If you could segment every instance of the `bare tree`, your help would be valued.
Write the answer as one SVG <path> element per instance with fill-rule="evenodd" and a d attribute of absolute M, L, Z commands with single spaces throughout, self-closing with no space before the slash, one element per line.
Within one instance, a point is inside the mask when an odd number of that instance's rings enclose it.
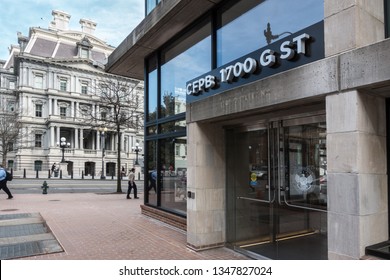
<path fill-rule="evenodd" d="M 97 103 L 99 104 L 100 112 L 93 112 L 87 108 L 80 108 L 85 116 L 86 112 L 87 112 L 91 127 L 105 127 L 109 131 L 114 131 L 118 134 L 117 149 L 117 192 L 122 192 L 121 183 L 122 178 L 121 177 L 121 135 L 125 129 L 130 129 L 139 130 L 143 121 L 143 117 L 144 113 L 142 96 L 138 93 L 137 88 L 140 82 L 134 80 L 130 81 L 117 77 L 99 81 L 95 89 L 98 99 Z"/>
<path fill-rule="evenodd" d="M 4 98 L 0 110 L 0 152 L 2 159 L 2 165 L 6 167 L 6 163 L 8 152 L 14 149 L 20 138 L 21 131 L 22 125 L 19 120 L 19 116 L 17 110 L 15 110 L 15 102 L 8 103 Z"/>

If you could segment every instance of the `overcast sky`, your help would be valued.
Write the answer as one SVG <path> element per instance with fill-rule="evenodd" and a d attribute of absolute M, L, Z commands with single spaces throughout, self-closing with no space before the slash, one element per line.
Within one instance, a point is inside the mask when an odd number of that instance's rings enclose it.
<path fill-rule="evenodd" d="M 0 0 L 1 13 L 0 16 L 0 60 L 6 60 L 9 54 L 8 49 L 11 44 L 17 45 L 17 32 L 22 32 L 23 36 L 28 36 L 30 27 L 37 27 L 48 28 L 53 19 L 52 10 L 59 10 L 67 13 L 71 15 L 69 26 L 70 30 L 82 31 L 79 22 L 80 18 L 92 20 L 98 24 L 94 35 L 100 39 L 115 47 L 119 45 L 134 28 L 141 22 L 144 17 L 144 0 L 44 0 Z"/>

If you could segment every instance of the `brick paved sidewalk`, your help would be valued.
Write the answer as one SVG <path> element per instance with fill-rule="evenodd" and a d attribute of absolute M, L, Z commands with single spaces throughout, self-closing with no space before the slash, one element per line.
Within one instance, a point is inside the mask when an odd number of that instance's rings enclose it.
<path fill-rule="evenodd" d="M 126 260 L 130 259 L 141 260 L 219 260 L 248 259 L 240 254 L 226 248 L 221 248 L 197 252 L 193 251 L 186 247 L 186 236 L 185 232 L 175 229 L 165 224 L 140 214 L 140 205 L 144 198 L 137 200 L 133 199 L 129 200 L 125 199 L 126 194 L 100 194 L 86 193 L 52 194 L 47 195 L 39 194 L 17 194 L 13 200 L 6 200 L 4 195 L 0 196 L 0 215 L 23 213 L 40 213 L 63 248 L 65 252 L 31 256 L 22 259 L 83 260 Z"/>

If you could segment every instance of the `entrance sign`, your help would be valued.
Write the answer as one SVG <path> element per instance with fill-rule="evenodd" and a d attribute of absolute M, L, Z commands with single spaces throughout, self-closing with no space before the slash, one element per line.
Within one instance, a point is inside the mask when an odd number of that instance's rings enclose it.
<path fill-rule="evenodd" d="M 199 77 L 187 82 L 186 86 L 187 98 L 187 104 L 218 93 L 279 73 L 308 63 L 324 58 L 324 32 L 323 21 L 320 22 L 266 46 L 234 61 L 211 71 Z"/>

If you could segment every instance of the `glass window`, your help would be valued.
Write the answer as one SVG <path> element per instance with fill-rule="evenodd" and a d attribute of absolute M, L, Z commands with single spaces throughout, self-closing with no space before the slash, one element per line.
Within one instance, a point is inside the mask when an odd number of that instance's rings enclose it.
<path fill-rule="evenodd" d="M 42 134 L 37 133 L 36 135 L 35 133 L 35 147 L 40 147 L 38 148 L 42 147 Z"/>
<path fill-rule="evenodd" d="M 185 120 L 180 120 L 182 121 L 175 121 L 162 124 L 161 125 L 161 129 L 160 133 L 165 133 L 182 131 L 186 132 L 186 124 Z"/>
<path fill-rule="evenodd" d="M 147 194 L 148 203 L 157 206 L 157 188 L 160 187 L 157 174 L 157 141 L 148 141 L 147 143 L 148 151 L 147 156 L 147 160 L 146 164 L 147 164 L 148 175 L 146 179 L 147 180 L 148 196 Z"/>
<path fill-rule="evenodd" d="M 220 66 L 225 64 L 261 48 L 273 42 L 298 31 L 324 19 L 324 5 L 323 0 L 300 0 L 296 1 L 284 0 L 248 0 L 246 1 L 238 1 L 227 7 L 221 12 L 218 19 L 217 42 L 217 65 Z"/>
<path fill-rule="evenodd" d="M 157 126 L 153 125 L 155 126 L 151 126 L 147 127 L 147 135 L 155 135 L 157 132 Z"/>
<path fill-rule="evenodd" d="M 196 30 L 188 32 L 185 37 L 178 41 L 171 47 L 162 52 L 161 81 L 161 117 L 171 116 L 180 113 L 185 112 L 186 90 L 186 82 L 211 70 L 211 25 L 208 21 Z"/>
<path fill-rule="evenodd" d="M 43 87 L 43 75 L 41 74 L 35 74 L 34 77 L 34 87 L 38 89 L 42 89 Z"/>
<path fill-rule="evenodd" d="M 157 103 L 158 99 L 158 90 L 157 69 L 157 60 L 156 56 L 153 56 L 152 58 L 148 60 L 148 64 L 149 70 L 147 86 L 148 98 L 148 113 L 147 117 L 148 117 L 147 121 L 157 120 L 157 111 L 158 107 Z"/>
<path fill-rule="evenodd" d="M 81 93 L 83 94 L 87 94 L 88 92 L 88 83 L 86 82 L 82 82 L 81 85 Z"/>
<path fill-rule="evenodd" d="M 60 79 L 60 90 L 62 91 L 66 91 L 67 89 L 67 80 L 65 79 Z"/>
<path fill-rule="evenodd" d="M 34 170 L 37 171 L 42 171 L 42 161 L 38 160 L 37 159 L 34 163 Z"/>
<path fill-rule="evenodd" d="M 162 189 L 165 191 L 161 193 L 161 206 L 174 210 L 181 213 L 186 213 L 187 177 L 187 167 L 186 162 L 185 147 L 187 144 L 186 137 L 180 137 L 178 138 L 168 138 L 161 141 L 161 172 Z"/>
<path fill-rule="evenodd" d="M 35 116 L 38 117 L 42 117 L 42 104 L 36 104 L 35 107 L 36 111 L 35 109 Z"/>
<path fill-rule="evenodd" d="M 146 0 L 145 3 L 146 3 L 145 14 L 146 15 L 148 15 L 158 4 L 161 0 Z"/>
<path fill-rule="evenodd" d="M 89 56 L 89 50 L 86 48 L 81 48 L 80 53 L 81 58 L 88 58 Z"/>
<path fill-rule="evenodd" d="M 15 102 L 13 101 L 8 101 L 7 104 L 7 110 L 10 112 L 14 112 L 15 108 Z"/>
<path fill-rule="evenodd" d="M 66 117 L 67 113 L 67 108 L 65 107 L 60 107 L 60 116 L 62 117 Z"/>

